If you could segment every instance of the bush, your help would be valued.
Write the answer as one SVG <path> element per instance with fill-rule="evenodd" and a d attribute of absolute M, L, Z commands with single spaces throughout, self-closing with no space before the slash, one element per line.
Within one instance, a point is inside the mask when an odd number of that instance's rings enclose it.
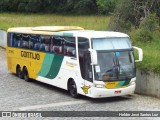
<path fill-rule="evenodd" d="M 156 13 L 152 13 L 154 14 L 151 14 L 146 18 L 142 20 L 140 24 L 140 28 L 143 27 L 153 32 L 154 31 L 157 29 L 158 29 L 158 15 L 157 17 Z"/>
<path fill-rule="evenodd" d="M 132 30 L 131 36 L 133 41 L 133 44 L 144 43 L 148 43 L 153 41 L 153 33 L 149 30 L 144 28 L 140 28 L 142 29 L 139 29 L 133 32 Z"/>

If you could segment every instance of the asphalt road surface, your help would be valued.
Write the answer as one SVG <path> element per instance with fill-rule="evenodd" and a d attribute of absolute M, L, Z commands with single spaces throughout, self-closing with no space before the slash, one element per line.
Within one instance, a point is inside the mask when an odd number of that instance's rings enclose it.
<path fill-rule="evenodd" d="M 29 82 L 25 82 L 24 80 L 20 79 L 15 75 L 9 72 L 7 69 L 6 54 L 4 49 L 0 48 L 0 111 L 84 111 L 98 111 L 96 112 L 102 111 L 106 111 L 106 115 L 108 110 L 109 111 L 160 111 L 160 99 L 154 98 L 152 97 L 135 94 L 132 96 L 114 97 L 110 98 L 94 99 L 83 96 L 82 95 L 79 99 L 75 99 L 71 97 L 67 91 L 57 88 L 53 86 L 42 83 L 37 81 Z M 89 117 L 62 117 L 64 118 L 58 117 L 54 117 L 55 120 L 56 119 L 62 119 L 60 120 L 67 119 L 65 120 L 74 119 L 72 120 L 79 119 L 86 119 L 90 120 L 95 119 L 101 120 L 102 119 L 120 119 L 124 120 L 129 119 L 133 120 L 135 119 L 140 120 L 138 119 L 151 120 L 160 120 L 160 117 L 137 117 L 139 118 L 131 117 L 97 117 L 93 117 L 95 118 Z M 53 119 L 53 118 L 49 117 L 51 118 L 41 118 L 43 119 Z M 26 119 L 28 118 L 23 118 Z"/>

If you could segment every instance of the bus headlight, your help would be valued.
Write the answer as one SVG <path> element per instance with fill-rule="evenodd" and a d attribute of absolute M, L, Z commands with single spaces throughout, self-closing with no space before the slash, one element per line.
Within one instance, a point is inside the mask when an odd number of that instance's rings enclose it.
<path fill-rule="evenodd" d="M 105 88 L 106 86 L 102 84 L 95 84 L 95 87 L 100 88 Z"/>

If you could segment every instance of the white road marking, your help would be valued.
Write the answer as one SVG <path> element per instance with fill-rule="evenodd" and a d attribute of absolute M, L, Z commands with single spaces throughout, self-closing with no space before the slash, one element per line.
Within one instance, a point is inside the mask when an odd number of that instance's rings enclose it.
<path fill-rule="evenodd" d="M 25 111 L 26 110 L 30 110 L 43 108 L 56 107 L 64 106 L 68 105 L 81 104 L 87 103 L 87 101 L 81 101 L 83 100 L 79 101 L 70 101 L 66 102 L 54 103 L 42 105 L 40 105 L 28 106 L 19 108 L 19 110 Z"/>

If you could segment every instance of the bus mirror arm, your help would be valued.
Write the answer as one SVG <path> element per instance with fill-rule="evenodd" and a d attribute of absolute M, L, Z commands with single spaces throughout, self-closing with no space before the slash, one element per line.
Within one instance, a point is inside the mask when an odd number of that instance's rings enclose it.
<path fill-rule="evenodd" d="M 89 49 L 91 48 L 88 49 L 91 55 L 91 61 L 92 61 L 91 65 L 95 65 L 98 64 L 97 55 L 97 51 L 93 49 Z"/>
<path fill-rule="evenodd" d="M 138 51 L 138 54 L 139 60 L 135 60 L 135 62 L 141 62 L 143 59 L 143 50 L 142 49 L 135 46 L 132 47 Z"/>

